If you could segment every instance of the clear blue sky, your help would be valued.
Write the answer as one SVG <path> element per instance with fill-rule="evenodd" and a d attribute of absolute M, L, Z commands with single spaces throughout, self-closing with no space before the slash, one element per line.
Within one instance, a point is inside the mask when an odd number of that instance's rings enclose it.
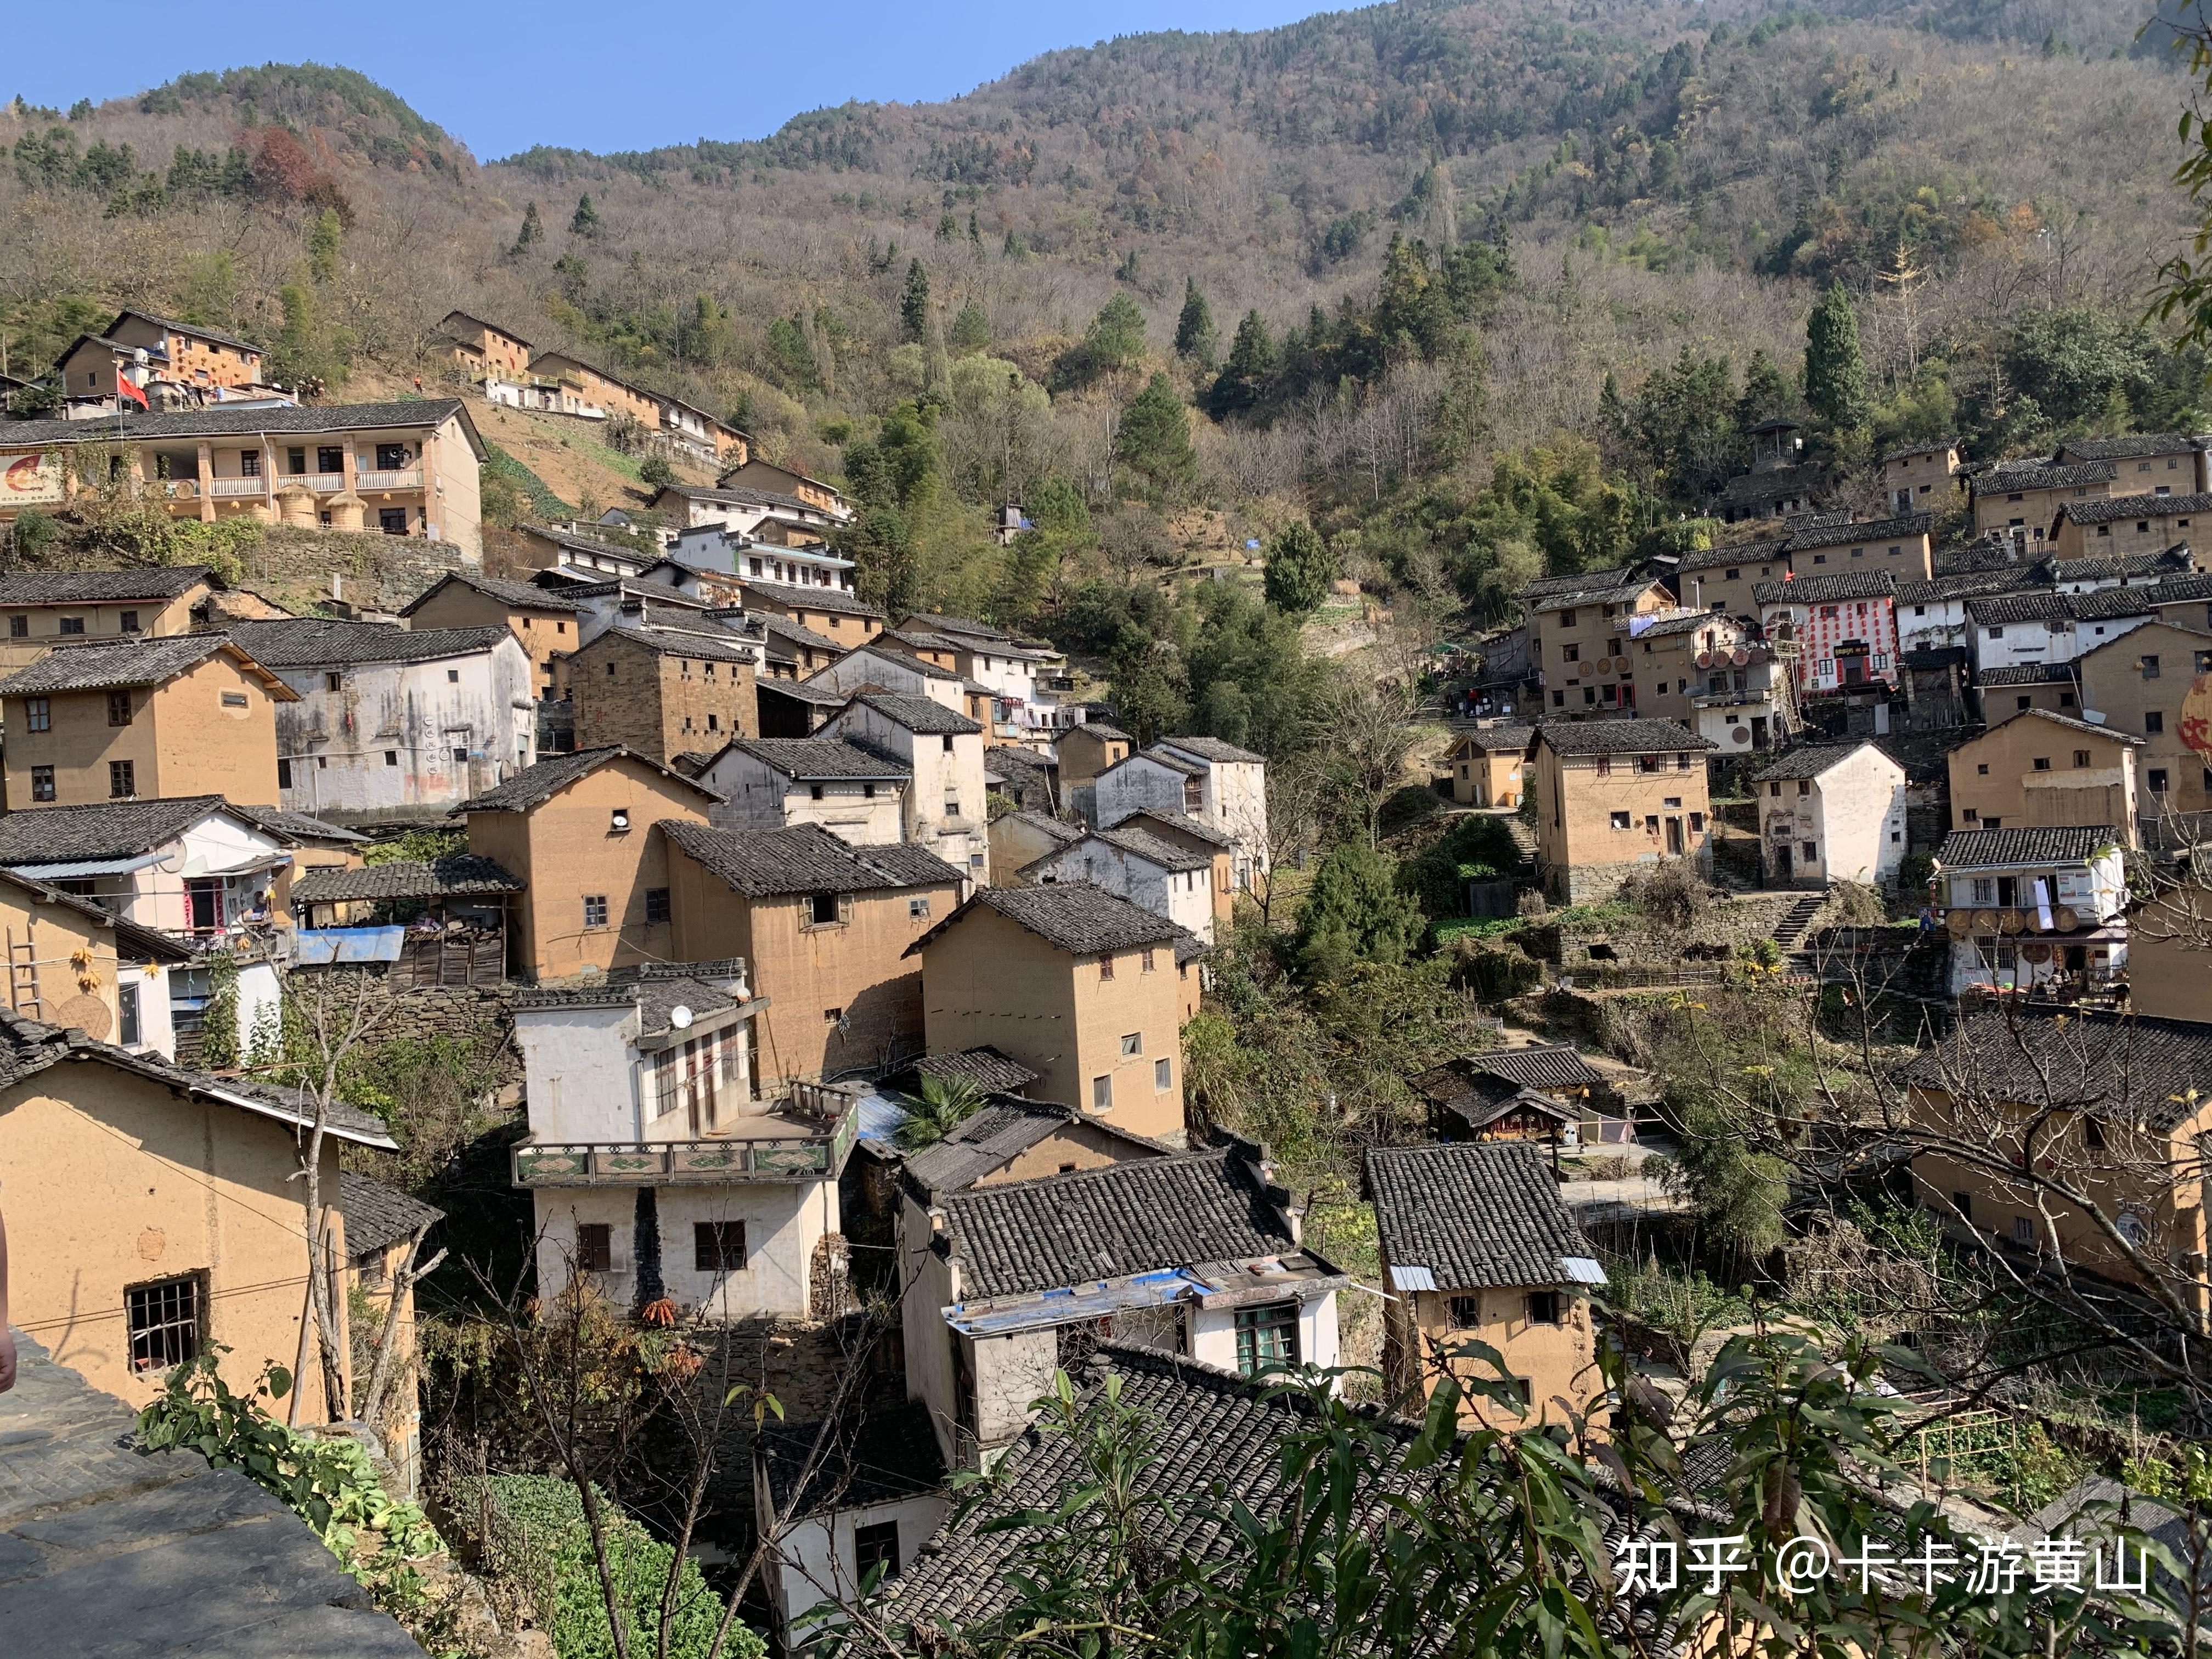
<path fill-rule="evenodd" d="M 1076 0 L 1042 5 L 1014 0 L 812 0 L 766 6 L 593 4 L 582 0 L 463 0 L 458 4 L 393 7 L 247 3 L 240 0 L 118 0 L 91 17 L 67 5 L 17 7 L 0 72 L 0 95 L 65 108 L 81 96 L 100 100 L 142 92 L 184 71 L 305 60 L 350 66 L 386 86 L 488 160 L 540 143 L 602 151 L 766 135 L 795 112 L 854 100 L 914 102 L 939 100 L 970 89 L 1044 51 L 1158 29 L 1265 28 L 1333 7 L 1305 0 Z"/>

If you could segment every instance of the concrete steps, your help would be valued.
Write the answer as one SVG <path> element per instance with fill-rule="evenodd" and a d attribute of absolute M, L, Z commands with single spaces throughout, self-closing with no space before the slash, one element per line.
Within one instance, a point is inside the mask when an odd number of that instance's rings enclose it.
<path fill-rule="evenodd" d="M 1825 901 L 1825 895 L 1808 894 L 1796 900 L 1776 924 L 1772 937 L 1785 952 L 1795 950 L 1804 938 Z"/>

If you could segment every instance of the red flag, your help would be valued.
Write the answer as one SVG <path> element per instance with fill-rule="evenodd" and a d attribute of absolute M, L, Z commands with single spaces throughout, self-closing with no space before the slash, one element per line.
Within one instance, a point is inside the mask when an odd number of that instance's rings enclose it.
<path fill-rule="evenodd" d="M 118 374 L 118 387 L 119 395 L 133 400 L 150 413 L 150 405 L 147 396 L 143 390 L 131 382 L 125 374 Z"/>

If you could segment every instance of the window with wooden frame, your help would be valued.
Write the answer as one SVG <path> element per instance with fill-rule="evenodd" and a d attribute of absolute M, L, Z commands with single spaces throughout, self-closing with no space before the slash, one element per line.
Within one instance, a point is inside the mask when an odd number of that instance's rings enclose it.
<path fill-rule="evenodd" d="M 743 1221 L 712 1221 L 694 1223 L 696 1271 L 705 1273 L 727 1273 L 744 1270 L 747 1261 L 745 1229 Z"/>

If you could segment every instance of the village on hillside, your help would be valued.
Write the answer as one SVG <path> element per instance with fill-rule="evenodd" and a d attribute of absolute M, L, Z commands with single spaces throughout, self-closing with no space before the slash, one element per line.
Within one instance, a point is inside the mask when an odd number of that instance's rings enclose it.
<path fill-rule="evenodd" d="M 901 466 L 941 468 L 930 389 L 810 450 L 627 362 L 456 286 L 421 339 L 329 384 L 246 335 L 118 302 L 0 392 L 0 1651 L 542 1659 L 1296 1654 L 2183 1654 L 2212 1613 L 2212 429 L 2150 430 L 2124 405 L 2002 443 L 1989 423 L 1874 443 L 1852 304 L 1840 281 L 1820 291 L 1796 385 L 1705 401 L 1711 450 L 1637 494 L 1600 482 L 1650 399 L 1586 445 L 1484 460 L 1481 586 L 1309 511 L 1222 501 L 1127 471 L 1284 367 L 1254 310 L 1244 368 L 1177 347 L 1195 402 L 1131 354 L 1105 465 L 994 490 L 986 533 L 1027 599 L 963 607 Z M 1392 242 L 1384 280 L 1504 284 L 1510 250 L 1457 235 Z M 945 343 L 923 281 L 915 361 Z"/>

